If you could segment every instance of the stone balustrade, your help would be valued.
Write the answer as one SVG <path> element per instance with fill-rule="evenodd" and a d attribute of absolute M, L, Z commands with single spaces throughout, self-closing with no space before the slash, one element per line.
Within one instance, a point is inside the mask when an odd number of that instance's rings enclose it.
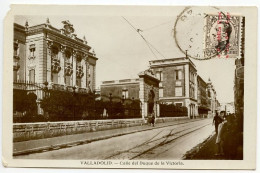
<path fill-rule="evenodd" d="M 13 126 L 13 140 L 14 142 L 31 140 L 36 139 L 48 138 L 57 136 L 68 135 L 87 132 L 97 131 L 110 129 L 128 127 L 132 126 L 136 126 L 144 124 L 144 120 L 140 118 L 138 119 L 127 119 L 105 120 L 96 120 L 78 121 L 56 122 L 31 123 L 15 123 Z"/>
<path fill-rule="evenodd" d="M 17 123 L 13 124 L 13 141 L 16 142 L 45 138 L 49 138 L 57 136 L 69 135 L 88 132 L 98 131 L 111 129 L 143 125 L 143 124 L 147 123 L 147 120 L 140 118 L 136 119 L 125 119 L 103 120 L 95 120 L 73 121 L 53 122 L 31 123 Z M 156 118 L 156 123 L 161 123 L 181 120 L 188 119 L 188 117 L 166 117 L 164 118 Z"/>

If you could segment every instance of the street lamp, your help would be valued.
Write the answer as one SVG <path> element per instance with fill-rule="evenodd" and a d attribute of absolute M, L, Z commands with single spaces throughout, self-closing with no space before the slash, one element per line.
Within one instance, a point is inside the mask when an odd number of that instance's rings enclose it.
<path fill-rule="evenodd" d="M 96 108 L 96 90 L 93 91 L 94 97 L 94 118 L 96 121 L 96 111 L 97 113 Z"/>
<path fill-rule="evenodd" d="M 112 93 L 109 93 L 110 107 L 110 113 L 112 116 Z"/>
<path fill-rule="evenodd" d="M 142 101 L 140 101 L 140 115 L 142 118 Z"/>
<path fill-rule="evenodd" d="M 133 119 L 135 116 L 134 102 L 134 97 L 132 97 L 132 101 L 131 108 L 130 112 L 131 110 L 130 114 Z"/>

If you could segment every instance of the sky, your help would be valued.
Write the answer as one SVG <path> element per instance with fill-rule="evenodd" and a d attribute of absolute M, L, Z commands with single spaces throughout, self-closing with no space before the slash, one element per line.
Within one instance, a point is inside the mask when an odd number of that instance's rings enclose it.
<path fill-rule="evenodd" d="M 76 33 L 79 38 L 83 38 L 84 35 L 88 41 L 88 45 L 94 49 L 98 59 L 96 69 L 96 88 L 99 88 L 101 81 L 110 80 L 115 80 L 133 78 L 138 78 L 138 73 L 149 68 L 149 61 L 151 60 L 167 58 L 176 58 L 185 56 L 176 45 L 173 35 L 173 28 L 178 15 L 181 11 L 176 10 L 176 15 L 168 16 L 123 16 L 136 28 L 142 30 L 142 34 L 146 40 L 154 46 L 163 56 L 163 57 L 154 51 L 156 58 L 148 47 L 146 43 L 125 19 L 120 16 L 16 16 L 14 22 L 23 25 L 27 19 L 29 26 L 45 23 L 47 17 L 48 17 L 51 25 L 59 29 L 63 27 L 61 21 L 68 20 L 73 24 Z M 234 81 L 235 59 L 231 58 L 226 59 L 222 58 L 215 58 L 208 60 L 192 60 L 197 68 L 197 72 L 206 82 L 210 78 L 214 86 L 217 93 L 217 98 L 220 103 L 232 102 L 234 99 L 234 90 L 233 92 Z M 185 35 L 182 39 L 186 39 Z"/>

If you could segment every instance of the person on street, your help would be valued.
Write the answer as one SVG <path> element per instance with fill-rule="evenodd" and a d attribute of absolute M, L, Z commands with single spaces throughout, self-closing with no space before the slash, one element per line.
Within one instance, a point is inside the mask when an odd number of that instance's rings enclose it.
<path fill-rule="evenodd" d="M 227 121 L 225 120 L 219 124 L 218 127 L 218 131 L 216 140 L 217 148 L 217 153 L 214 155 L 224 155 L 223 148 L 223 143 L 225 139 L 225 134 L 227 130 L 226 128 L 227 124 Z"/>
<path fill-rule="evenodd" d="M 155 122 L 155 118 L 154 113 L 152 113 L 151 118 L 151 124 L 154 128 Z"/>
<path fill-rule="evenodd" d="M 217 136 L 218 134 L 218 127 L 220 123 L 222 123 L 223 120 L 222 119 L 220 116 L 219 117 L 217 111 L 215 116 L 214 116 L 212 125 L 216 124 L 215 125 L 215 130 Z"/>

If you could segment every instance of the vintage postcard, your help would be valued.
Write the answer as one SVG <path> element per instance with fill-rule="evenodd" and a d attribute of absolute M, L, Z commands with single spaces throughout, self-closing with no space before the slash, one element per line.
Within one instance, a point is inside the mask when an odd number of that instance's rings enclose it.
<path fill-rule="evenodd" d="M 3 165 L 7 167 L 48 167 L 71 168 L 121 168 L 174 169 L 256 169 L 256 97 L 257 7 L 169 6 L 75 6 L 43 5 L 13 5 L 5 19 L 4 42 L 3 119 Z"/>

